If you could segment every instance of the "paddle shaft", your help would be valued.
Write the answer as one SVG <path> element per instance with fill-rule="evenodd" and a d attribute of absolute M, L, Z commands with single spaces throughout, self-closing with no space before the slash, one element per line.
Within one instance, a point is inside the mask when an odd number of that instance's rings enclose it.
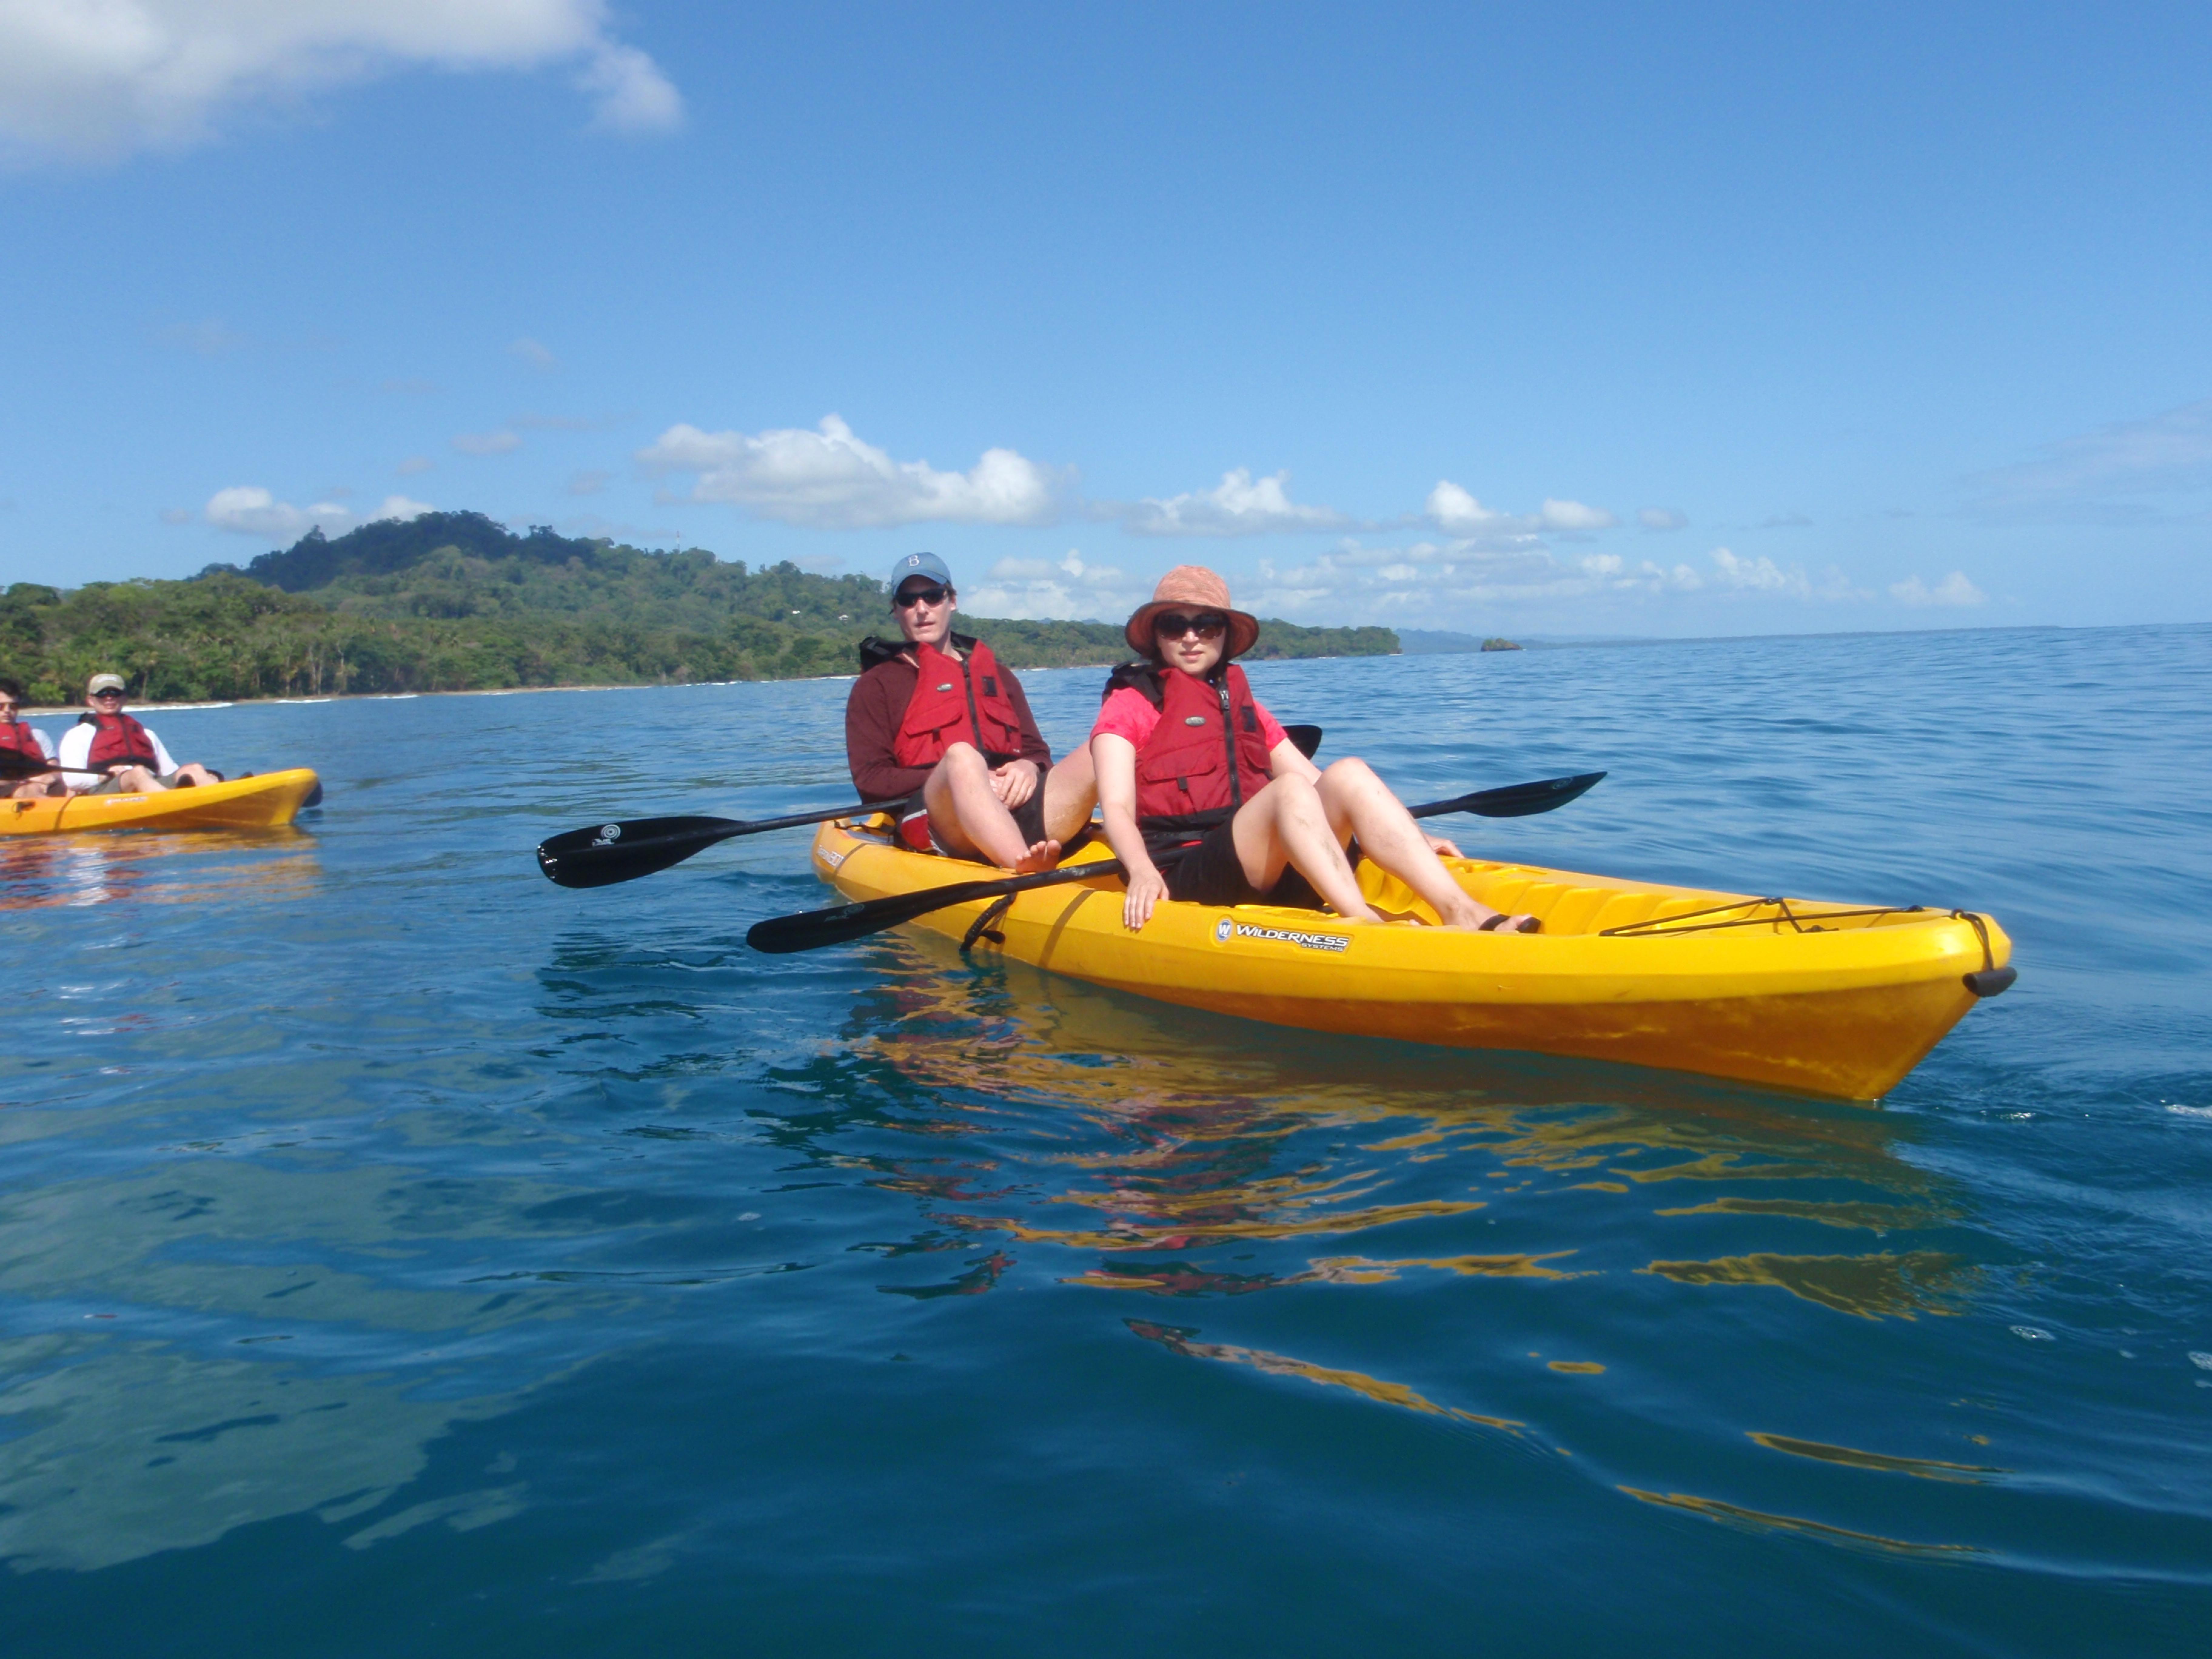
<path fill-rule="evenodd" d="M 630 852 L 654 850 L 694 842 L 698 850 L 727 839 L 783 829 L 805 826 L 841 818 L 859 817 L 887 810 L 902 803 L 861 804 L 755 821 L 726 820 L 714 829 L 657 836 L 608 842 L 610 849 Z"/>

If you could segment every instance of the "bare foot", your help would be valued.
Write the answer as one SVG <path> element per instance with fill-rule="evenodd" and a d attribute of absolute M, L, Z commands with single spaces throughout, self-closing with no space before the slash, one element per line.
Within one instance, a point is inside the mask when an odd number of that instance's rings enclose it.
<path fill-rule="evenodd" d="M 1056 867 L 1061 851 L 1061 842 L 1049 838 L 1033 844 L 1013 867 L 1017 874 L 1036 873 Z"/>

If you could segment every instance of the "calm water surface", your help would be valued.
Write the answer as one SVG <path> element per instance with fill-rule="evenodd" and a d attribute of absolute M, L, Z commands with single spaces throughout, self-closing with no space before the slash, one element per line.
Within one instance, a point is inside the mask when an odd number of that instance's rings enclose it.
<path fill-rule="evenodd" d="M 245 707 L 158 715 L 170 747 L 234 769 L 314 763 L 329 800 L 282 836 L 69 838 L 0 848 L 10 1036 L 0 1068 L 0 1631 L 9 1654 L 1179 1653 L 1954 1653 L 2203 1652 L 2212 1586 L 2212 629 L 1761 640 L 1259 666 L 1260 695 L 1418 798 L 1602 766 L 1607 783 L 1553 817 L 1449 826 L 1486 854 L 1741 890 L 1989 908 L 2014 933 L 2019 988 L 1978 1009 L 1877 1112 L 1613 1067 L 1303 1036 L 1135 1000 L 902 936 L 774 960 L 742 945 L 751 921 L 824 902 L 798 831 L 735 842 L 634 885 L 569 894 L 536 874 L 532 842 L 597 817 L 690 811 L 760 817 L 845 799 L 839 683 Z M 1030 677 L 1056 748 L 1082 735 L 1100 674 Z"/>

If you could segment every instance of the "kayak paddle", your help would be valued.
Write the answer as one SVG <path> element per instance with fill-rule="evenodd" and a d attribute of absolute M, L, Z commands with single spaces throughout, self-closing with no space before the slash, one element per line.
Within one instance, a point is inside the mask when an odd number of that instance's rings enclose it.
<path fill-rule="evenodd" d="M 747 945 L 766 953 L 785 954 L 825 947 L 884 931 L 943 908 L 1023 892 L 1042 887 L 1127 873 L 1119 860 L 1104 860 L 1018 877 L 972 881 L 764 920 L 748 931 Z M 1504 817 L 1534 815 L 1562 806 L 1593 787 L 1607 774 L 1598 772 L 1485 790 L 1408 809 L 1415 818 L 1457 812 Z"/>
<path fill-rule="evenodd" d="M 890 810 L 904 802 L 851 805 L 760 821 L 739 821 L 708 816 L 677 816 L 606 823 L 552 836 L 538 845 L 535 854 L 544 876 L 559 885 L 579 889 L 602 886 L 634 879 L 672 866 L 725 839 Z"/>
<path fill-rule="evenodd" d="M 106 773 L 88 769 L 63 767 L 57 764 L 34 763 L 17 750 L 0 749 L 0 781 L 15 781 L 53 773 L 65 773 L 75 775 L 105 776 Z"/>
<path fill-rule="evenodd" d="M 1059 884 L 1127 873 L 1121 861 L 1111 859 L 1069 866 L 1015 878 L 978 880 L 766 920 L 749 929 L 747 943 L 757 951 L 780 954 L 812 950 L 877 933 L 942 908 Z"/>
<path fill-rule="evenodd" d="M 904 802 L 857 805 L 762 821 L 745 822 L 711 817 L 670 817 L 608 823 L 564 833 L 541 842 L 535 851 L 543 872 L 557 884 L 579 889 L 612 884 L 657 872 L 727 838 L 884 811 Z M 1323 738 L 1322 727 L 1301 725 L 1284 728 L 1291 743 L 1310 759 Z"/>
<path fill-rule="evenodd" d="M 1604 770 L 1592 773 L 1498 787 L 1409 808 L 1409 814 L 1416 818 L 1462 812 L 1492 817 L 1510 817 L 1545 813 L 1579 798 L 1607 775 Z"/>

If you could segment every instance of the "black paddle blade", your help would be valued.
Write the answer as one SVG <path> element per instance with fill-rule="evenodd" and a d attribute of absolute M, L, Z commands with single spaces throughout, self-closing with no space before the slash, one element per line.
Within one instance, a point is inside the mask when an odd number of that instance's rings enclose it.
<path fill-rule="evenodd" d="M 1492 817 L 1529 816 L 1550 811 L 1580 797 L 1607 775 L 1601 771 L 1480 791 L 1452 799 L 1430 803 L 1410 809 L 1412 817 L 1421 817 L 1462 812 Z"/>
<path fill-rule="evenodd" d="M 981 899 L 994 898 L 1038 888 L 1124 874 L 1124 866 L 1116 860 L 1105 860 L 1067 866 L 1025 876 L 962 883 L 763 921 L 747 932 L 747 945 L 764 953 L 786 954 L 825 947 L 878 933 L 936 910 Z"/>
<path fill-rule="evenodd" d="M 668 817 L 606 823 L 557 835 L 540 843 L 535 852 L 542 872 L 556 884 L 570 888 L 592 888 L 630 880 L 665 869 L 731 836 L 742 833 L 749 827 L 737 821 L 712 817 Z"/>
<path fill-rule="evenodd" d="M 1325 732 L 1321 726 L 1310 725 L 1293 725 L 1284 727 L 1285 734 L 1294 747 L 1309 760 L 1312 759 L 1321 744 Z"/>

